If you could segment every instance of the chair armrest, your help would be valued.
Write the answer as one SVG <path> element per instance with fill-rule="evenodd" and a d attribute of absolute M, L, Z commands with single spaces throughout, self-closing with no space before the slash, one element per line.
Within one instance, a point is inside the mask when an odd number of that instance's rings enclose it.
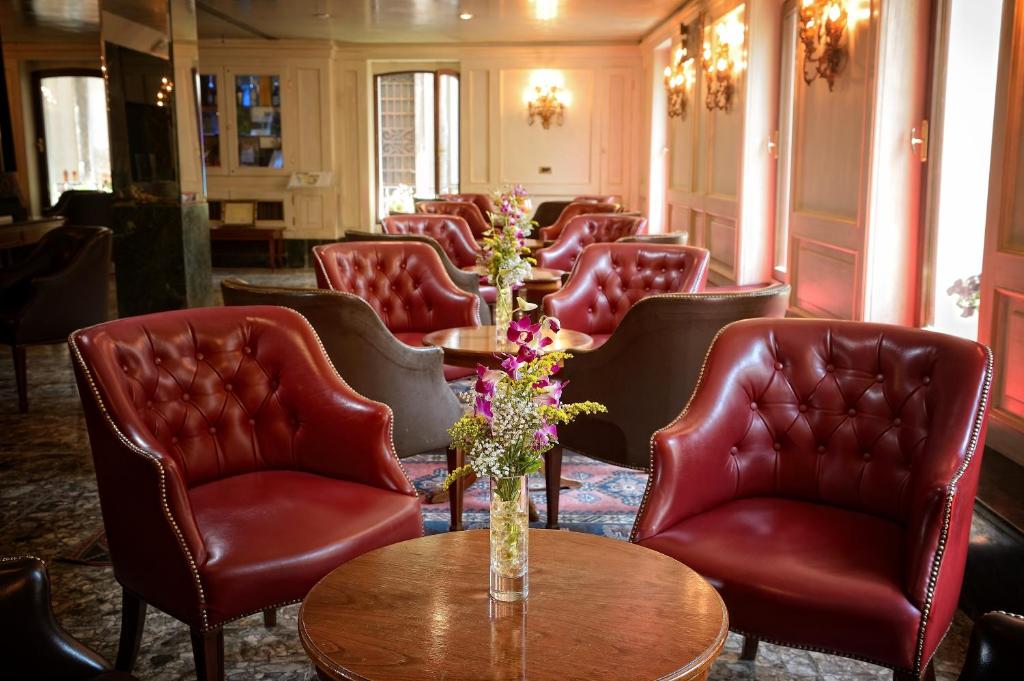
<path fill-rule="evenodd" d="M 552 245 L 535 251 L 533 255 L 537 261 L 539 267 L 562 270 L 571 270 L 574 259 L 582 249 L 576 237 L 565 238 L 564 235 L 560 235 Z"/>
<path fill-rule="evenodd" d="M 437 278 L 431 285 L 424 285 L 420 287 L 419 292 L 430 307 L 434 329 L 454 328 L 468 326 L 479 326 L 481 322 L 480 308 L 482 304 L 481 297 L 459 288 L 448 278 L 443 279 Z"/>
<path fill-rule="evenodd" d="M 652 436 L 651 476 L 631 536 L 631 541 L 640 542 L 664 531 L 683 520 L 721 505 L 733 499 L 737 486 L 737 469 L 729 453 L 730 444 L 742 437 L 744 425 L 740 420 L 716 415 L 714 405 L 692 403 L 684 412 L 684 417 Z"/>
<path fill-rule="evenodd" d="M 172 458 L 157 443 L 147 441 L 142 432 L 126 433 L 119 430 L 110 414 L 122 405 L 104 404 L 94 384 L 95 376 L 86 366 L 74 334 L 69 340 L 78 388 L 82 398 L 96 473 L 105 531 L 118 582 L 162 610 L 184 621 L 202 621 L 202 594 L 196 566 L 206 562 L 206 549 L 195 521 L 183 476 Z M 100 352 L 89 361 L 104 361 Z"/>

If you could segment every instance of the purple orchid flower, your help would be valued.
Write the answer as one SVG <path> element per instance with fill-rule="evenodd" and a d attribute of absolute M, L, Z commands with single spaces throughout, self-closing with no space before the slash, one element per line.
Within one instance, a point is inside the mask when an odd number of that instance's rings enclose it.
<path fill-rule="evenodd" d="M 553 333 L 558 333 L 560 330 L 560 323 L 558 319 L 554 317 L 547 317 L 546 321 L 549 328 Z"/>
<path fill-rule="evenodd" d="M 475 392 L 478 394 L 488 398 L 494 394 L 496 384 L 500 378 L 501 372 L 489 369 L 479 364 L 477 366 L 477 381 L 475 385 Z"/>
<path fill-rule="evenodd" d="M 524 316 L 519 319 L 512 321 L 509 325 L 507 333 L 508 340 L 519 343 L 523 342 L 528 343 L 533 339 L 534 335 L 539 333 L 541 329 L 541 325 L 532 323 L 528 316 Z M 522 339 L 525 333 L 526 338 Z"/>
<path fill-rule="evenodd" d="M 557 440 L 557 430 L 554 424 L 544 423 L 534 434 L 534 450 L 540 450 L 546 448 L 549 444 Z"/>
<path fill-rule="evenodd" d="M 478 396 L 475 401 L 475 414 L 484 417 L 489 423 L 493 418 L 493 414 L 490 401 L 482 396 Z"/>
<path fill-rule="evenodd" d="M 518 379 L 518 370 L 521 363 L 516 356 L 508 355 L 501 363 L 502 368 L 508 376 L 514 380 Z"/>

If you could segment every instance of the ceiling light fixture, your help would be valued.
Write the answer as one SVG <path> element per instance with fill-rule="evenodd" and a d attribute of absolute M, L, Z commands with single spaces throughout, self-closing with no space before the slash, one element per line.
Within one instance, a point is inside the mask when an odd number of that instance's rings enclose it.
<path fill-rule="evenodd" d="M 472 14 L 468 12 L 462 12 L 462 13 L 458 15 L 461 20 L 467 21 L 473 18 L 473 14 Z"/>

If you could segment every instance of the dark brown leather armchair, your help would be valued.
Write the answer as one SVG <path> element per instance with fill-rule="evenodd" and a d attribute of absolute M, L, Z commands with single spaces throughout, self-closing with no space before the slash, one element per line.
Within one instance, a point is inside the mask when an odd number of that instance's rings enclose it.
<path fill-rule="evenodd" d="M 1024 674 L 1024 616 L 1003 612 L 990 612 L 978 618 L 973 628 L 965 664 L 957 681 L 1002 681 L 1019 678 Z"/>
<path fill-rule="evenodd" d="M 342 563 L 374 549 L 423 535 L 421 504 L 393 449 L 391 410 L 356 393 L 337 374 L 309 323 L 298 313 L 278 306 L 181 309 L 109 322 L 74 332 L 69 341 L 91 446 L 103 519 L 115 576 L 123 588 L 121 640 L 117 667 L 129 672 L 139 647 L 147 603 L 190 626 L 198 679 L 223 679 L 223 624 L 301 600 L 315 583 Z"/>
<path fill-rule="evenodd" d="M 462 408 L 444 379 L 444 353 L 438 348 L 414 348 L 400 341 L 386 328 L 372 308 L 364 301 L 351 294 L 329 290 L 255 286 L 238 279 L 225 279 L 221 284 L 224 303 L 229 306 L 250 305 L 273 305 L 291 308 L 303 315 L 312 325 L 339 374 L 359 394 L 389 406 L 394 414 L 393 436 L 396 452 L 400 458 L 450 448 L 450 439 L 447 430 L 462 415 Z M 454 485 L 448 490 L 452 511 L 451 529 L 461 529 L 461 499 L 456 498 Z M 449 465 L 454 466 L 454 453 L 449 453 Z"/>
<path fill-rule="evenodd" d="M 63 216 L 67 225 L 103 226 L 112 227 L 112 214 L 113 196 L 111 192 L 92 190 L 68 190 L 63 192 L 54 206 L 43 212 L 48 215 Z"/>
<path fill-rule="evenodd" d="M 557 221 L 562 212 L 572 201 L 565 200 L 561 201 L 546 201 L 539 203 L 531 219 L 537 223 L 537 229 L 551 226 Z M 538 232 L 537 238 L 541 238 Z"/>
<path fill-rule="evenodd" d="M 656 295 L 639 300 L 630 308 L 608 340 L 592 351 L 576 351 L 559 375 L 566 382 L 563 398 L 567 401 L 595 400 L 608 406 L 607 413 L 580 416 L 575 422 L 558 427 L 560 447 L 625 468 L 647 470 L 650 462 L 650 439 L 653 433 L 673 420 L 682 409 L 693 390 L 705 355 L 712 340 L 723 327 L 737 320 L 759 317 L 782 317 L 786 311 L 790 290 L 789 285 L 776 285 L 756 292 L 729 294 L 697 293 Z M 557 446 L 546 455 L 546 472 L 552 482 L 548 487 L 548 527 L 558 527 L 558 479 L 561 467 L 561 449 Z"/>
<path fill-rule="evenodd" d="M 134 681 L 135 677 L 125 673 L 113 671 L 109 661 L 68 634 L 55 619 L 52 608 L 50 582 L 44 561 L 33 556 L 0 558 L 0 638 L 3 642 L 0 676 L 5 679 L 29 679 L 45 681 Z"/>
<path fill-rule="evenodd" d="M 107 320 L 107 314 L 112 234 L 106 227 L 75 227 L 54 228 L 43 237 L 25 261 L 0 272 L 0 342 L 12 346 L 13 351 L 20 412 L 28 412 L 26 346 L 64 343 L 71 331 Z"/>
<path fill-rule="evenodd" d="M 430 236 L 418 234 L 381 234 L 353 230 L 349 230 L 345 232 L 344 242 L 365 242 L 369 241 L 390 242 L 417 242 L 427 244 L 432 247 L 441 259 L 445 270 L 453 282 L 461 289 L 476 295 L 481 302 L 479 310 L 481 324 L 486 325 L 492 324 L 489 304 L 493 304 L 496 297 L 495 287 L 482 284 L 482 278 L 476 273 L 464 271 L 454 264 L 440 243 Z"/>

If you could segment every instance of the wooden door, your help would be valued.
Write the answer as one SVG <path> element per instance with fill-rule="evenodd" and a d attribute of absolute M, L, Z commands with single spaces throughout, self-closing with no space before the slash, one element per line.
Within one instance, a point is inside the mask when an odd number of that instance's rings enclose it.
<path fill-rule="evenodd" d="M 994 351 L 995 371 L 991 394 L 988 444 L 1024 465 L 1024 118 L 1020 104 L 1024 99 L 1024 0 L 1005 0 L 1000 57 L 984 260 L 983 264 L 979 332 L 980 340 L 990 345 Z"/>

